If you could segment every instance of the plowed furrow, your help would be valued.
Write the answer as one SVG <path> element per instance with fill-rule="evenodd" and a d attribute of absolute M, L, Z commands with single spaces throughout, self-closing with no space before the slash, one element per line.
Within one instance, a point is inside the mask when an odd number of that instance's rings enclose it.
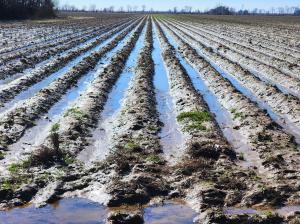
<path fill-rule="evenodd" d="M 25 35 L 20 35 L 23 39 L 22 41 L 21 38 L 14 40 L 14 46 L 10 47 L 5 47 L 0 50 L 0 55 L 20 51 L 27 50 L 36 46 L 43 45 L 56 40 L 70 36 L 78 35 L 78 32 L 84 32 L 98 28 L 100 23 L 101 24 L 105 25 L 109 24 L 120 23 L 128 21 L 131 19 L 134 19 L 134 17 L 127 17 L 129 18 L 118 19 L 120 18 L 105 21 L 101 20 L 87 21 L 76 21 L 76 23 L 73 21 L 69 24 L 58 26 L 54 26 L 50 32 L 42 34 L 42 32 L 45 30 L 41 29 L 41 33 L 37 33 L 38 38 L 34 38 L 31 33 L 26 30 Z M 26 44 L 28 42 L 28 38 L 32 38 L 31 42 Z M 67 27 L 68 31 L 65 31 Z M 73 27 L 71 28 L 67 26 Z M 8 31 L 10 30 L 6 30 L 6 32 Z M 20 32 L 20 30 L 17 31 Z"/>
<path fill-rule="evenodd" d="M 256 181 L 253 180 L 253 176 L 258 175 L 253 171 L 247 171 L 242 169 L 235 164 L 236 155 L 224 138 L 214 118 L 210 113 L 206 104 L 200 95 L 196 92 L 188 75 L 176 57 L 175 49 L 168 43 L 168 41 L 159 26 L 159 34 L 166 66 L 168 70 L 171 87 L 171 93 L 175 101 L 175 105 L 178 118 L 183 118 L 180 122 L 182 129 L 189 137 L 187 143 L 186 154 L 175 167 L 174 176 L 172 182 L 186 196 L 188 201 L 202 214 L 199 218 L 201 222 L 207 221 L 214 222 L 216 217 L 214 215 L 222 216 L 228 223 L 233 217 L 227 217 L 223 212 L 223 206 L 234 206 L 230 203 L 241 203 L 248 193 L 249 195 L 253 189 Z M 236 194 L 238 190 L 240 194 L 240 198 L 235 201 L 228 200 L 230 195 Z M 189 114 L 193 116 L 206 114 L 206 118 L 201 121 L 193 119 Z M 225 171 L 228 178 L 224 186 Z M 185 178 L 185 172 L 189 171 Z M 189 181 L 189 185 L 186 185 L 186 181 Z M 262 181 L 261 184 L 267 184 Z"/>
<path fill-rule="evenodd" d="M 24 91 L 35 84 L 43 80 L 47 77 L 49 77 L 50 81 L 52 80 L 51 75 L 54 79 L 58 75 L 60 69 L 65 71 L 64 67 L 71 67 L 75 62 L 81 58 L 80 54 L 88 54 L 92 50 L 98 46 L 102 44 L 114 35 L 119 32 L 127 26 L 128 26 L 126 23 L 102 35 L 91 43 L 87 44 L 82 47 L 74 49 L 62 56 L 58 57 L 46 64 L 33 70 L 21 77 L 0 88 L 0 105 L 4 106 L 3 110 L 6 110 L 11 105 L 16 103 L 19 97 L 16 95 L 21 94 L 22 95 L 26 94 L 21 92 Z M 35 88 L 36 91 L 30 89 L 30 94 L 33 94 L 44 86 L 42 84 L 37 88 Z M 15 98 L 14 103 L 9 101 Z M 45 79 L 45 86 L 48 83 Z M 9 102 L 9 105 L 4 103 Z M 71 61 L 74 60 L 74 63 Z M 75 57 L 79 57 L 78 59 Z"/>
<path fill-rule="evenodd" d="M 300 135 L 296 134 L 300 132 L 300 103 L 299 99 L 290 95 L 285 94 L 278 89 L 271 85 L 269 85 L 252 75 L 249 71 L 245 70 L 237 64 L 232 62 L 225 57 L 217 53 L 211 51 L 207 48 L 200 44 L 195 39 L 187 37 L 190 41 L 196 48 L 200 50 L 204 57 L 206 57 L 213 64 L 220 68 L 223 76 L 228 79 L 236 88 L 252 100 L 256 102 L 264 109 L 266 109 L 271 116 L 277 123 L 283 127 L 292 134 L 294 134 L 297 140 L 300 140 Z"/>
<path fill-rule="evenodd" d="M 268 42 L 272 40 L 273 44 L 276 44 L 276 46 L 280 46 L 284 48 L 289 49 L 295 50 L 298 52 L 300 51 L 299 44 L 299 39 L 298 37 L 288 36 L 282 36 L 281 34 L 282 32 L 287 33 L 292 33 L 281 27 L 279 28 L 275 26 L 268 27 L 266 26 L 246 25 L 248 26 L 237 24 L 234 26 L 230 24 L 214 24 L 214 27 L 216 27 L 220 29 L 226 29 L 226 27 L 229 27 L 229 29 L 234 31 L 238 34 L 240 34 L 244 36 L 248 36 L 253 38 L 256 39 L 261 39 Z M 211 28 L 211 24 L 207 24 L 210 26 Z"/>
<path fill-rule="evenodd" d="M 145 26 L 142 32 L 128 58 L 121 74 L 120 74 L 118 79 L 108 96 L 107 101 L 100 114 L 100 117 L 97 121 L 97 127 L 93 130 L 91 134 L 92 136 L 88 138 L 88 145 L 78 154 L 77 159 L 83 162 L 87 166 L 95 161 L 99 162 L 106 158 L 106 156 L 110 153 L 112 141 L 113 130 L 112 124 L 120 110 L 121 106 L 123 103 L 125 96 L 125 94 L 129 88 L 129 84 L 132 80 L 134 75 L 134 69 L 136 64 L 136 60 L 143 46 L 147 26 Z"/>
<path fill-rule="evenodd" d="M 297 50 L 293 48 L 287 47 L 286 45 L 282 45 L 274 43 L 273 38 L 269 39 L 265 39 L 260 37 L 256 37 L 255 35 L 249 35 L 249 33 L 242 32 L 234 29 L 231 26 L 226 29 L 219 28 L 201 24 L 201 27 L 203 27 L 206 29 L 215 33 L 219 33 L 223 36 L 225 36 L 233 39 L 239 42 L 244 42 L 242 43 L 253 45 L 260 48 L 265 48 L 269 50 L 279 52 L 299 59 L 300 57 L 300 52 Z"/>
<path fill-rule="evenodd" d="M 247 49 L 258 52 L 267 56 L 276 58 L 282 61 L 287 61 L 292 64 L 297 64 L 300 62 L 299 59 L 288 54 L 286 55 L 282 52 L 277 52 L 271 49 L 271 50 L 268 49 L 261 46 L 259 47 L 255 47 L 257 46 L 248 43 L 241 39 L 236 40 L 235 38 L 229 37 L 221 34 L 221 35 L 216 31 L 214 31 L 210 30 L 198 25 L 186 23 L 178 21 L 177 21 L 179 24 L 190 27 L 190 28 L 194 28 L 198 31 L 202 33 L 206 36 L 209 35 L 209 36 L 217 38 L 221 40 L 225 40 L 226 42 L 231 44 L 236 45 L 247 48 Z"/>
<path fill-rule="evenodd" d="M 241 134 L 247 138 L 249 143 L 252 145 L 252 149 L 258 152 L 260 156 L 261 162 L 264 168 L 268 169 L 270 177 L 280 180 L 288 180 L 293 176 L 296 178 L 299 167 L 299 161 L 293 160 L 299 155 L 296 151 L 296 146 L 291 137 L 283 132 L 269 117 L 254 104 L 248 100 L 245 96 L 235 90 L 235 88 L 225 79 L 214 70 L 210 64 L 197 54 L 197 52 L 193 49 L 176 34 L 172 32 L 171 34 L 178 43 L 181 53 L 194 68 L 198 71 L 201 78 L 212 92 L 215 94 L 219 101 L 230 113 L 236 125 L 236 129 L 240 131 Z M 292 188 L 293 184 L 292 182 L 288 185 Z M 281 163 L 279 158 L 282 158 Z"/>
<path fill-rule="evenodd" d="M 208 34 L 204 34 L 200 32 L 195 30 L 195 28 L 191 28 L 184 26 L 180 25 L 177 23 L 178 26 L 187 31 L 194 34 L 199 38 L 203 39 L 206 42 L 212 45 L 221 51 L 224 51 L 228 53 L 231 51 L 235 52 L 243 56 L 244 57 L 251 59 L 274 68 L 280 71 L 284 74 L 288 75 L 292 77 L 300 78 L 298 74 L 300 74 L 300 69 L 298 65 L 296 64 L 291 64 L 286 61 L 279 60 L 260 53 L 239 45 L 230 43 L 222 38 L 214 37 Z"/>
<path fill-rule="evenodd" d="M 116 164 L 113 169 L 116 174 L 114 179 L 109 182 L 106 187 L 107 193 L 111 196 L 108 202 L 108 206 L 119 206 L 123 204 L 142 204 L 146 203 L 154 196 L 167 194 L 166 184 L 161 174 L 161 171 L 164 161 L 161 156 L 161 149 L 157 133 L 159 132 L 160 126 L 156 109 L 156 101 L 153 83 L 154 68 L 154 64 L 151 53 L 153 48 L 152 31 L 152 23 L 149 21 L 146 33 L 144 45 L 139 55 L 135 69 L 135 75 L 126 94 L 126 97 L 123 102 L 122 107 L 113 125 L 114 134 L 112 137 L 114 144 L 111 146 L 114 152 L 107 159 L 107 164 Z"/>
<path fill-rule="evenodd" d="M 15 142 L 23 135 L 25 130 L 30 127 L 34 125 L 34 120 L 38 119 L 41 115 L 45 113 L 55 102 L 57 102 L 66 91 L 77 83 L 78 79 L 84 75 L 96 65 L 99 59 L 103 57 L 106 53 L 115 47 L 121 39 L 122 40 L 131 30 L 133 30 L 134 26 L 131 26 L 120 34 L 112 41 L 104 47 L 85 58 L 77 65 L 73 67 L 70 71 L 66 73 L 55 81 L 53 82 L 47 87 L 41 90 L 31 98 L 20 104 L 15 107 L 3 115 L 0 120 L 1 126 L 1 143 L 5 148 L 5 145 Z"/>
<path fill-rule="evenodd" d="M 52 48 L 47 49 L 43 49 L 37 52 L 35 52 L 29 55 L 24 58 L 20 57 L 19 58 L 12 61 L 8 62 L 1 66 L 0 71 L 0 78 L 3 79 L 14 74 L 19 73 L 25 70 L 25 69 L 34 67 L 34 66 L 43 61 L 52 57 L 53 56 L 68 50 L 74 47 L 79 44 L 83 44 L 87 41 L 98 36 L 100 34 L 102 34 L 110 30 L 112 28 L 110 27 L 106 27 L 95 34 L 91 34 L 86 36 L 77 38 L 73 41 L 69 41 L 66 43 L 58 45 L 59 46 L 56 45 Z M 116 25 L 112 27 L 113 28 L 117 26 L 118 25 Z"/>
<path fill-rule="evenodd" d="M 75 160 L 71 160 L 84 146 L 86 142 L 86 138 L 92 127 L 95 127 L 95 121 L 99 119 L 99 115 L 107 99 L 108 95 L 123 69 L 130 53 L 134 47 L 145 24 L 145 19 L 139 26 L 121 50 L 113 56 L 109 65 L 104 68 L 96 77 L 88 88 L 75 102 L 75 107 L 71 107 L 58 122 L 59 125 L 57 129 L 51 131 L 41 145 L 39 149 L 32 153 L 31 156 L 27 156 L 27 160 L 30 160 L 29 167 L 31 175 L 27 176 L 33 183 L 37 183 L 43 174 L 36 170 L 36 168 L 41 168 L 57 181 L 51 181 L 44 179 L 42 184 L 37 187 L 38 191 L 36 191 L 28 198 L 21 203 L 25 203 L 32 199 L 35 203 L 41 203 L 46 202 L 60 195 L 65 191 L 68 191 L 71 186 L 75 189 L 72 190 L 81 189 L 89 185 L 85 181 L 98 181 L 81 173 L 82 169 L 79 162 L 76 166 Z M 56 173 L 60 166 L 63 165 L 67 167 L 68 161 L 72 161 L 75 170 L 71 166 L 67 169 L 63 171 L 66 178 L 57 178 Z M 53 151 L 57 153 L 48 156 L 46 160 L 34 160 L 35 156 L 42 155 L 43 150 Z M 79 182 L 76 182 L 71 185 L 67 182 L 73 182 L 80 177 Z M 50 166 L 54 166 L 50 170 L 44 169 Z M 97 172 L 94 168 L 92 171 L 87 170 L 86 172 Z M 10 206 L 9 202 L 6 206 Z"/>
<path fill-rule="evenodd" d="M 182 33 L 185 37 L 190 39 L 196 41 L 199 48 L 206 48 L 211 51 L 215 52 L 235 63 L 240 66 L 246 70 L 250 71 L 251 73 L 259 78 L 264 81 L 270 82 L 270 84 L 275 85 L 284 92 L 287 92 L 299 98 L 300 98 L 300 83 L 298 79 L 293 77 L 290 77 L 271 67 L 246 57 L 244 57 L 238 53 L 230 50 L 231 49 L 226 49 L 218 48 L 217 46 L 209 44 L 204 40 L 192 35 L 192 33 L 183 30 L 181 28 L 177 30 Z M 173 24 L 167 23 L 171 26 Z"/>
<path fill-rule="evenodd" d="M 19 50 L 16 52 L 11 53 L 3 54 L 0 55 L 0 59 L 1 65 L 6 64 L 10 61 L 14 59 L 19 58 L 28 59 L 29 57 L 28 56 L 32 54 L 40 52 L 39 54 L 41 54 L 41 50 L 51 52 L 55 51 L 55 47 L 58 45 L 77 43 L 84 41 L 97 36 L 107 29 L 108 28 L 112 28 L 125 23 L 126 22 L 121 22 L 117 23 L 114 23 L 105 25 L 101 25 L 98 27 L 90 29 L 86 31 L 77 33 L 72 35 L 73 36 L 68 36 L 64 38 L 60 38 L 56 40 L 53 40 L 52 42 L 41 45 L 36 45 L 29 49 Z"/>

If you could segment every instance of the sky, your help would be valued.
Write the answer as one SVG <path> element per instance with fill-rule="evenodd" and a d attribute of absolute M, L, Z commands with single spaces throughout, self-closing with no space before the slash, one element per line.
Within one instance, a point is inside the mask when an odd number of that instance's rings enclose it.
<path fill-rule="evenodd" d="M 95 4 L 99 8 L 105 8 L 113 6 L 118 10 L 122 5 L 125 10 L 127 5 L 136 6 L 140 9 L 142 5 L 145 5 L 147 9 L 153 8 L 155 10 L 167 10 L 171 8 L 177 7 L 180 9 L 186 6 L 191 6 L 195 9 L 205 10 L 206 9 L 212 8 L 219 4 L 225 5 L 231 7 L 238 9 L 252 9 L 256 8 L 269 10 L 272 7 L 279 8 L 277 7 L 294 6 L 300 6 L 300 0 L 59 0 L 61 6 L 62 5 L 67 4 L 77 6 L 75 7 L 81 8 L 85 6 L 88 9 L 90 5 Z"/>

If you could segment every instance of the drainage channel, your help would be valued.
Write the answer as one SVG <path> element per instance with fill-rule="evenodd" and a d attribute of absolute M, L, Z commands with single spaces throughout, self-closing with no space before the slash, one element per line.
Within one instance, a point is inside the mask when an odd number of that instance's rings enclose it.
<path fill-rule="evenodd" d="M 25 155 L 30 153 L 43 142 L 50 130 L 52 125 L 59 120 L 64 113 L 87 88 L 92 81 L 98 73 L 98 71 L 107 65 L 112 57 L 114 55 L 120 50 L 135 30 L 133 30 L 112 50 L 105 55 L 105 57 L 100 60 L 93 70 L 90 71 L 78 81 L 77 86 L 69 90 L 62 98 L 62 99 L 55 104 L 42 119 L 38 120 L 35 126 L 26 131 L 23 137 L 17 142 L 9 146 L 9 149 L 5 156 L 4 160 L 0 160 L 0 170 L 3 174 L 7 173 L 5 164 L 9 164 L 13 162 L 20 161 Z"/>
<path fill-rule="evenodd" d="M 89 164 L 94 161 L 101 161 L 106 157 L 109 152 L 109 146 L 110 136 L 112 136 L 112 123 L 121 106 L 126 90 L 128 89 L 129 83 L 132 78 L 134 74 L 133 70 L 135 66 L 138 55 L 143 45 L 147 25 L 146 24 L 133 50 L 130 54 L 124 69 L 112 90 L 109 95 L 106 103 L 100 116 L 97 127 L 92 134 L 89 146 L 88 146 L 80 152 L 77 158 L 78 159 L 86 164 Z"/>
<path fill-rule="evenodd" d="M 240 165 L 246 168 L 252 166 L 259 166 L 258 161 L 259 156 L 257 152 L 253 151 L 248 144 L 246 139 L 236 131 L 233 127 L 234 125 L 232 121 L 231 117 L 229 113 L 223 106 L 219 104 L 218 100 L 214 94 L 210 91 L 203 81 L 199 75 L 197 71 L 195 71 L 191 65 L 182 57 L 178 51 L 176 51 L 177 58 L 179 59 L 182 65 L 187 72 L 192 82 L 194 87 L 202 96 L 206 102 L 208 106 L 210 111 L 215 115 L 216 120 L 220 127 L 225 137 L 228 141 L 233 147 L 236 152 L 243 153 L 246 161 L 241 161 Z M 170 43 L 175 49 L 178 49 L 178 45 L 163 27 L 164 32 Z"/>
<path fill-rule="evenodd" d="M 173 100 L 170 94 L 170 90 L 168 77 L 168 73 L 165 67 L 161 52 L 160 44 L 158 38 L 157 29 L 153 24 L 154 29 L 153 42 L 154 49 L 152 55 L 155 65 L 154 84 L 156 96 L 157 105 L 157 109 L 159 113 L 159 120 L 164 124 L 159 135 L 162 148 L 168 162 L 172 164 L 176 162 L 176 158 L 180 158 L 183 153 L 185 147 L 186 138 L 182 132 L 178 123 L 176 117 Z"/>
<path fill-rule="evenodd" d="M 109 213 L 119 209 L 117 208 L 112 210 L 98 203 L 82 198 L 66 198 L 54 203 L 46 205 L 45 207 L 40 208 L 36 208 L 32 205 L 22 208 L 16 208 L 6 211 L 0 211 L 0 222 L 8 224 L 18 223 L 27 224 L 36 223 L 34 224 L 55 223 L 71 223 L 75 224 L 84 223 L 105 224 Z M 127 208 L 132 210 L 137 209 L 142 211 L 145 224 L 153 224 L 157 223 L 164 224 L 192 224 L 194 219 L 197 215 L 194 211 L 182 203 L 174 201 L 169 201 L 163 204 L 158 204 L 147 206 L 143 208 Z"/>
<path fill-rule="evenodd" d="M 0 113 L 2 113 L 8 111 L 14 107 L 19 102 L 23 100 L 27 99 L 31 97 L 36 93 L 64 74 L 70 70 L 77 64 L 86 57 L 93 53 L 94 52 L 100 49 L 115 38 L 121 31 L 119 32 L 108 39 L 94 48 L 75 58 L 62 68 L 56 72 L 47 77 L 41 81 L 35 84 L 26 90 L 17 95 L 14 99 L 4 104 L 4 106 L 0 108 Z"/>
<path fill-rule="evenodd" d="M 250 90 L 243 86 L 230 74 L 224 71 L 217 65 L 208 57 L 204 54 L 197 47 L 196 49 L 197 53 L 211 64 L 212 67 L 221 75 L 231 83 L 234 87 L 248 98 L 253 102 L 257 103 L 258 106 L 262 109 L 266 110 L 266 111 L 273 121 L 274 121 L 283 128 L 286 133 L 290 134 L 295 137 L 295 141 L 297 142 L 299 150 L 300 148 L 300 132 L 299 127 L 289 120 L 286 116 L 282 116 L 275 113 L 272 109 L 265 101 L 258 99 Z M 184 41 L 188 42 L 186 39 Z"/>

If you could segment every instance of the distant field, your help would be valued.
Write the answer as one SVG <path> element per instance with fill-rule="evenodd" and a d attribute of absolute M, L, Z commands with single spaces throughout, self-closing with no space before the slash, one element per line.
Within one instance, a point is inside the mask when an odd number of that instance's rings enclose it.
<path fill-rule="evenodd" d="M 108 13 L 59 14 L 59 19 L 12 22 L 0 22 L 0 209 L 0 223 L 48 223 L 55 216 L 55 223 L 149 223 L 254 223 L 267 224 L 286 223 L 293 224 L 300 223 L 300 39 L 300 17 L 284 16 L 227 16 L 156 14 L 152 15 Z M 35 211 L 34 206 L 46 206 Z"/>

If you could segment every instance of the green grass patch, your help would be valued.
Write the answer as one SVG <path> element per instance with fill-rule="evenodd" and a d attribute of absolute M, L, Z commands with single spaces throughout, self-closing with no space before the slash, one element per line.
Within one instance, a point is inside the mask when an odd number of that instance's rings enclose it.
<path fill-rule="evenodd" d="M 177 116 L 177 120 L 180 121 L 184 121 L 182 120 L 188 119 L 190 120 L 199 122 L 210 121 L 212 118 L 209 112 L 205 111 L 193 111 L 189 112 L 183 112 Z"/>
<path fill-rule="evenodd" d="M 23 169 L 22 163 L 12 163 L 14 164 L 10 164 L 8 168 L 8 171 L 13 174 L 18 173 Z"/>
<path fill-rule="evenodd" d="M 53 124 L 50 130 L 51 133 L 55 133 L 58 132 L 59 128 L 60 128 L 60 124 L 58 123 L 54 123 L 56 124 Z"/>
<path fill-rule="evenodd" d="M 13 189 L 13 184 L 7 179 L 5 179 L 0 182 L 2 182 L 1 187 L 2 190 L 8 190 Z"/>
<path fill-rule="evenodd" d="M 207 111 L 193 111 L 189 112 L 184 112 L 178 115 L 177 118 L 178 122 L 189 121 L 193 123 L 187 125 L 186 129 L 189 130 L 202 130 L 202 131 L 206 130 L 206 128 L 203 124 L 203 122 L 211 121 L 212 119 L 212 118 L 211 114 Z"/>
<path fill-rule="evenodd" d="M 124 148 L 125 148 L 126 151 L 133 152 L 138 151 L 140 148 L 140 146 L 132 141 L 131 141 L 127 143 Z"/>
<path fill-rule="evenodd" d="M 0 160 L 4 159 L 5 155 L 5 153 L 0 151 Z"/>
<path fill-rule="evenodd" d="M 32 161 L 32 157 L 31 155 L 28 159 L 20 161 L 19 163 L 13 163 L 9 165 L 8 170 L 11 174 L 14 174 L 19 173 L 24 170 L 27 169 L 29 169 L 31 165 Z"/>
<path fill-rule="evenodd" d="M 151 131 L 153 131 L 158 132 L 160 129 L 160 127 L 152 126 L 151 125 L 148 129 Z"/>
<path fill-rule="evenodd" d="M 242 112 L 238 112 L 236 108 L 233 108 L 229 111 L 233 114 L 233 118 L 234 120 L 238 118 L 244 119 L 245 117 L 245 116 Z"/>
<path fill-rule="evenodd" d="M 189 130 L 199 130 L 203 131 L 207 130 L 205 126 L 201 124 L 197 123 L 195 124 L 188 125 L 186 129 Z"/>
<path fill-rule="evenodd" d="M 64 116 L 64 117 L 71 116 L 72 116 L 78 120 L 82 121 L 88 118 L 88 115 L 84 112 L 79 109 L 79 107 L 74 107 L 69 109 L 68 109 Z"/>
<path fill-rule="evenodd" d="M 262 142 L 267 141 L 272 141 L 272 136 L 262 132 L 258 133 L 258 141 Z"/>
<path fill-rule="evenodd" d="M 152 163 L 157 163 L 155 164 L 162 163 L 164 162 L 162 158 L 157 155 L 150 155 L 145 159 L 148 161 Z"/>
<path fill-rule="evenodd" d="M 244 153 L 242 151 L 239 155 L 239 159 L 244 161 L 245 159 Z"/>
<path fill-rule="evenodd" d="M 63 160 L 66 165 L 69 165 L 75 162 L 75 159 L 71 156 L 67 154 L 64 154 L 63 156 Z"/>

